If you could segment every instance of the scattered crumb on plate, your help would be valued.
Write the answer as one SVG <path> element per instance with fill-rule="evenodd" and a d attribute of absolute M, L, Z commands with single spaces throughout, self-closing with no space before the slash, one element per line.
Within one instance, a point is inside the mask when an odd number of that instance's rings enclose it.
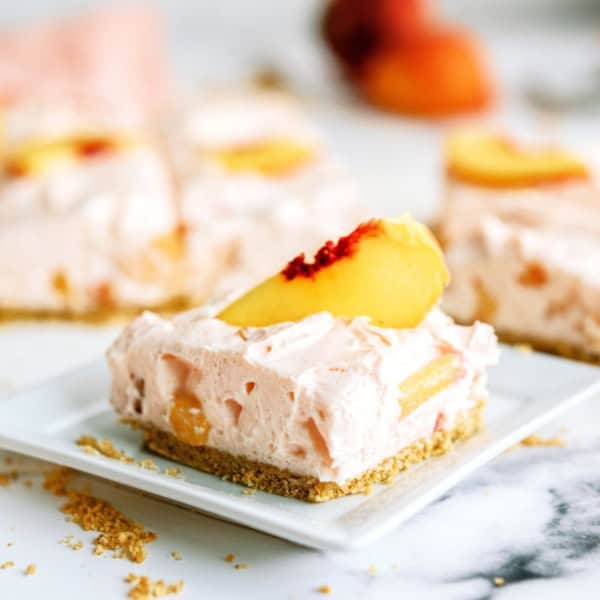
<path fill-rule="evenodd" d="M 531 447 L 565 447 L 566 443 L 563 439 L 557 436 L 553 437 L 545 438 L 535 434 L 527 437 L 523 439 L 520 443 L 522 446 Z"/>

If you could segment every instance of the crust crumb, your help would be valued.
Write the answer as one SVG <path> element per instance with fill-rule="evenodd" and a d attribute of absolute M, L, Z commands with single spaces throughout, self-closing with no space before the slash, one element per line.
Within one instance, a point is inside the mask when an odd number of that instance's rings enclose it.
<path fill-rule="evenodd" d="M 134 562 L 141 563 L 146 559 L 146 545 L 156 539 L 156 534 L 147 530 L 141 525 L 127 517 L 108 502 L 97 498 L 86 492 L 68 489 L 67 485 L 75 472 L 63 467 L 57 467 L 48 473 L 44 485 L 45 489 L 57 496 L 65 496 L 68 500 L 61 508 L 62 512 L 68 515 L 70 521 L 77 524 L 85 531 L 95 531 L 101 534 L 93 540 L 95 555 L 101 555 L 106 550 L 113 550 L 113 557 L 120 558 L 125 557 Z"/>
<path fill-rule="evenodd" d="M 134 462 L 134 458 L 127 455 L 123 452 L 115 448 L 111 441 L 107 439 L 103 439 L 99 440 L 92 436 L 81 435 L 76 442 L 79 446 L 83 448 L 85 452 L 92 453 L 98 453 L 106 457 L 123 462 L 128 463 Z"/>
<path fill-rule="evenodd" d="M 177 551 L 173 551 L 170 555 L 174 560 L 179 561 L 183 559 L 183 557 L 181 553 Z"/>
<path fill-rule="evenodd" d="M 526 354 L 533 352 L 533 347 L 529 344 L 524 343 L 520 343 L 518 344 L 514 344 L 513 347 L 519 352 Z"/>
<path fill-rule="evenodd" d="M 159 471 L 159 467 L 150 459 L 145 459 L 140 461 L 139 462 L 138 460 L 136 464 L 142 468 L 145 469 L 153 471 Z"/>
<path fill-rule="evenodd" d="M 34 564 L 29 564 L 26 568 L 24 573 L 25 573 L 26 576 L 32 576 L 36 574 L 37 572 L 37 566 Z"/>
<path fill-rule="evenodd" d="M 237 563 L 234 568 L 237 570 L 247 570 L 249 567 L 248 563 Z"/>
<path fill-rule="evenodd" d="M 527 437 L 523 439 L 520 443 L 522 446 L 531 447 L 566 447 L 566 442 L 558 436 L 547 438 L 542 437 L 534 434 Z"/>
<path fill-rule="evenodd" d="M 183 475 L 178 467 L 170 467 L 172 468 L 167 468 L 163 471 L 165 475 L 175 478 L 182 479 Z"/>
<path fill-rule="evenodd" d="M 224 560 L 228 563 L 233 563 L 235 559 L 235 555 L 230 553 L 231 554 L 227 554 Z"/>
<path fill-rule="evenodd" d="M 18 472 L 15 470 L 8 472 L 0 472 L 0 486 L 7 486 L 14 481 L 18 480 Z"/>
<path fill-rule="evenodd" d="M 1 564 L 0 565 L 0 569 L 4 570 L 14 567 L 14 562 L 9 560 Z"/>
<path fill-rule="evenodd" d="M 322 585 L 317 588 L 317 591 L 322 594 L 331 594 L 332 592 L 332 587 L 326 584 L 324 585 Z"/>
<path fill-rule="evenodd" d="M 46 474 L 43 484 L 44 489 L 55 496 L 66 496 L 68 492 L 66 487 L 75 474 L 72 470 L 66 467 L 55 467 Z"/>
<path fill-rule="evenodd" d="M 128 597 L 133 600 L 150 600 L 154 598 L 178 594 L 182 591 L 184 585 L 184 581 L 180 579 L 177 583 L 168 584 L 163 580 L 152 581 L 149 576 L 137 575 L 133 573 L 129 573 L 125 580 L 126 583 L 134 585 L 129 591 Z"/>
<path fill-rule="evenodd" d="M 493 581 L 496 586 L 501 586 L 505 584 L 505 579 L 502 577 L 495 577 Z"/>

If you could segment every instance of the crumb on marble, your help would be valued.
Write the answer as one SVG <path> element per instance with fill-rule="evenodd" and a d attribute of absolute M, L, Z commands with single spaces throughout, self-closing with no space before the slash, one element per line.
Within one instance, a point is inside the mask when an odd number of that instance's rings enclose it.
<path fill-rule="evenodd" d="M 150 600 L 154 598 L 178 594 L 182 591 L 184 585 L 184 581 L 180 580 L 175 583 L 168 584 L 162 579 L 154 581 L 147 576 L 129 573 L 124 582 L 132 585 L 128 593 L 128 597 L 132 600 Z"/>
<path fill-rule="evenodd" d="M 332 593 L 332 589 L 330 585 L 325 584 L 320 586 L 317 589 L 318 592 L 322 594 L 330 594 Z"/>
<path fill-rule="evenodd" d="M 102 555 L 105 550 L 112 550 L 114 558 L 127 558 L 133 562 L 142 563 L 146 557 L 146 545 L 156 539 L 156 534 L 147 530 L 140 524 L 135 522 L 123 514 L 107 501 L 97 498 L 87 492 L 71 489 L 67 487 L 74 474 L 72 470 L 61 467 L 56 467 L 47 474 L 44 483 L 44 488 L 55 495 L 67 497 L 67 502 L 59 509 L 67 515 L 70 521 L 78 525 L 85 531 L 95 531 L 100 534 L 93 540 L 95 555 Z M 73 538 L 67 537 L 68 543 Z"/>
<path fill-rule="evenodd" d="M 15 470 L 8 472 L 0 472 L 0 486 L 7 486 L 14 481 L 18 480 L 18 472 Z"/>
<path fill-rule="evenodd" d="M 373 576 L 377 575 L 377 569 L 376 565 L 372 564 L 370 564 L 367 570 L 369 574 L 369 575 Z"/>
<path fill-rule="evenodd" d="M 36 565 L 32 563 L 27 566 L 24 573 L 27 576 L 32 576 L 36 574 L 37 572 L 37 567 Z"/>
<path fill-rule="evenodd" d="M 10 561 L 5 561 L 4 563 L 0 564 L 0 569 L 4 570 L 14 567 L 15 563 L 13 561 L 9 560 Z"/>
<path fill-rule="evenodd" d="M 235 564 L 235 569 L 238 570 L 247 570 L 249 567 L 248 563 L 242 563 L 244 562 Z"/>
<path fill-rule="evenodd" d="M 178 561 L 182 560 L 183 557 L 181 553 L 177 551 L 174 551 L 170 553 L 170 555 L 174 560 Z"/>
<path fill-rule="evenodd" d="M 224 559 L 226 563 L 233 563 L 235 560 L 235 555 L 231 553 L 230 553 L 226 555 Z"/>
<path fill-rule="evenodd" d="M 546 438 L 534 434 L 527 437 L 520 441 L 520 445 L 528 447 L 565 447 L 566 443 L 563 439 L 557 436 Z"/>
<path fill-rule="evenodd" d="M 256 488 L 245 488 L 242 490 L 242 494 L 247 496 L 251 496 L 256 494 L 257 490 Z"/>
<path fill-rule="evenodd" d="M 502 577 L 494 577 L 494 584 L 497 586 L 501 586 L 505 584 L 505 579 Z"/>

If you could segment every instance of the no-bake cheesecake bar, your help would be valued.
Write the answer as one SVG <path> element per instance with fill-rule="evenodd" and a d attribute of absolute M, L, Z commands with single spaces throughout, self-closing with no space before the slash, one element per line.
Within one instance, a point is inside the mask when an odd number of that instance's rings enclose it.
<path fill-rule="evenodd" d="M 136 134 L 114 134 L 87 132 L 61 138 L 33 140 L 7 148 L 0 162 L 0 315 L 6 316 L 54 315 L 61 316 L 97 316 L 107 311 L 135 309 L 140 306 L 159 306 L 174 301 L 173 289 L 178 289 L 173 280 L 177 275 L 171 249 L 171 238 L 180 223 L 172 197 L 170 177 L 159 154 L 148 140 Z"/>
<path fill-rule="evenodd" d="M 234 289 L 248 288 L 277 270 L 283 257 L 317 250 L 323 239 L 337 238 L 367 216 L 365 207 L 359 202 L 353 179 L 348 172 L 327 150 L 316 127 L 307 117 L 297 101 L 285 93 L 265 90 L 232 90 L 216 89 L 197 96 L 165 123 L 165 135 L 181 198 L 182 217 L 187 226 L 187 239 L 195 254 L 201 256 L 212 253 L 212 248 L 227 248 L 228 260 L 222 271 L 222 277 L 213 281 L 213 292 L 217 297 Z"/>
<path fill-rule="evenodd" d="M 128 326 L 107 353 L 113 378 L 112 402 L 118 414 L 144 431 L 146 445 L 153 451 L 199 469 L 254 488 L 314 502 L 326 501 L 347 494 L 368 492 L 372 484 L 389 480 L 412 464 L 444 452 L 479 429 L 486 400 L 486 370 L 497 358 L 496 338 L 490 325 L 457 326 L 435 306 L 448 279 L 441 252 L 427 229 L 407 218 L 391 221 L 371 220 L 335 243 L 327 242 L 308 263 L 303 255 L 211 317 L 198 308 L 168 320 L 147 312 Z"/>
<path fill-rule="evenodd" d="M 461 131 L 452 135 L 448 141 L 446 158 L 447 188 L 437 230 L 444 247 L 447 263 L 452 275 L 452 282 L 444 297 L 443 306 L 454 318 L 466 324 L 478 319 L 491 323 L 503 337 L 510 341 L 530 343 L 540 348 L 592 361 L 600 360 L 600 187 L 592 161 L 555 146 L 525 144 L 490 132 Z"/>

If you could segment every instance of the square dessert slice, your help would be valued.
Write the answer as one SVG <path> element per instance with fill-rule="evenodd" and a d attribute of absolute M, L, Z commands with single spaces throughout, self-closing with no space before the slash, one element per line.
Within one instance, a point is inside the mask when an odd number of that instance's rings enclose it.
<path fill-rule="evenodd" d="M 250 287 L 281 267 L 281 257 L 316 251 L 323 240 L 342 235 L 367 215 L 358 200 L 353 180 L 345 169 L 327 151 L 315 126 L 307 117 L 296 100 L 282 92 L 252 90 L 212 90 L 197 97 L 165 123 L 165 137 L 180 189 L 182 217 L 187 227 L 187 241 L 193 249 L 192 256 L 201 257 L 211 253 L 213 247 L 229 249 L 229 259 L 219 278 L 211 280 L 215 296 Z"/>
<path fill-rule="evenodd" d="M 95 132 L 78 132 L 64 137 L 31 139 L 8 147 L 2 158 L 0 180 L 0 309 L 3 315 L 27 316 L 31 315 L 96 316 L 116 311 L 163 305 L 172 301 L 177 292 L 172 280 L 181 276 L 174 272 L 172 259 L 166 247 L 179 222 L 172 194 L 170 179 L 160 155 L 142 134 Z"/>
<path fill-rule="evenodd" d="M 481 425 L 486 397 L 486 368 L 497 359 L 496 339 L 490 326 L 478 323 L 470 327 L 457 326 L 435 306 L 448 277 L 439 250 L 426 230 L 408 219 L 397 221 L 370 221 L 336 243 L 327 243 L 309 264 L 300 255 L 284 270 L 248 292 L 213 318 L 198 310 L 183 313 L 168 321 L 148 312 L 129 325 L 107 353 L 113 376 L 112 403 L 120 415 L 143 429 L 147 446 L 153 451 L 190 466 L 254 488 L 314 502 L 326 501 L 342 495 L 367 492 L 373 483 L 386 482 L 412 464 L 447 451 L 453 443 L 472 435 Z"/>
<path fill-rule="evenodd" d="M 461 322 L 469 323 L 476 319 L 487 321 L 508 341 L 525 342 L 547 350 L 592 361 L 600 360 L 600 285 L 598 264 L 600 260 L 600 189 L 591 165 L 566 151 L 553 147 L 524 146 L 500 136 L 482 132 L 459 132 L 450 137 L 447 154 L 447 188 L 438 228 L 453 280 L 443 299 L 443 308 Z"/>

